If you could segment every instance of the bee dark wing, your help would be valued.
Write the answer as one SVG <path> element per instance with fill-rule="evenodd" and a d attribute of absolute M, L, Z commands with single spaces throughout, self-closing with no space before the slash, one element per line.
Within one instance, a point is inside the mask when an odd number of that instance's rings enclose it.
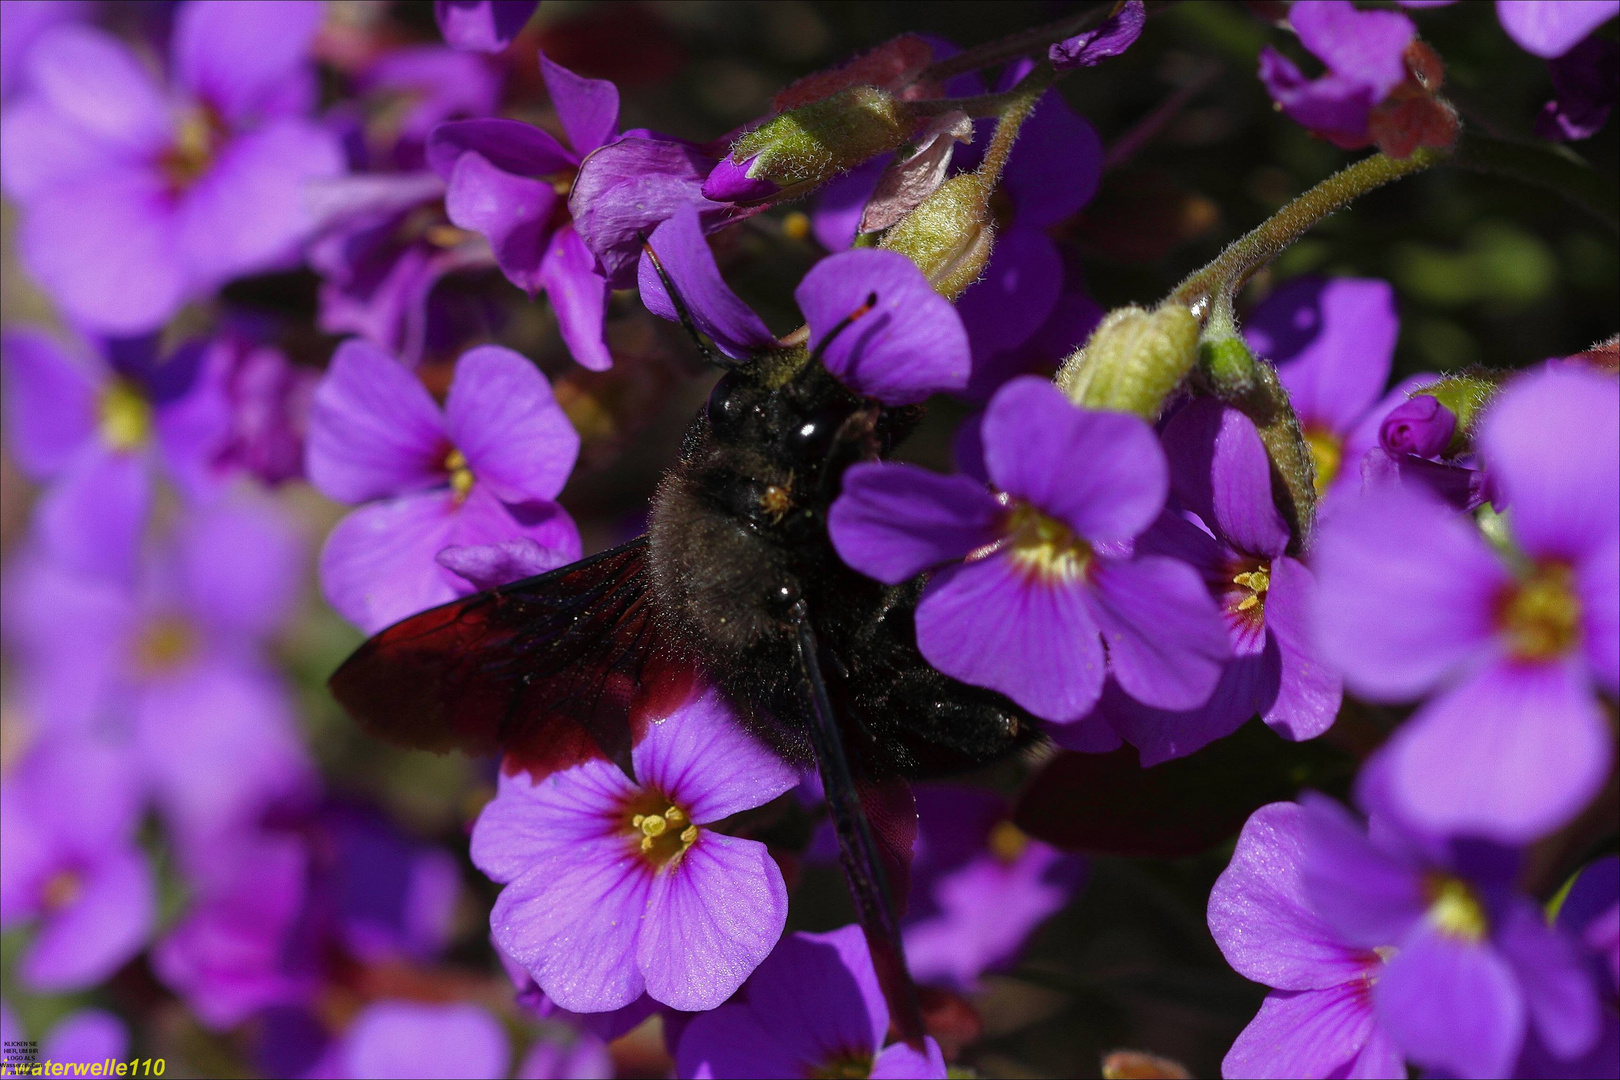
<path fill-rule="evenodd" d="M 630 771 L 629 750 L 649 709 L 684 696 L 693 678 L 692 668 L 666 647 L 653 616 L 647 585 L 645 537 L 568 566 L 449 603 L 403 620 L 366 641 L 330 678 L 332 693 L 368 733 L 410 748 L 484 755 L 504 751 L 507 771 L 525 769 L 537 776 L 594 758 L 607 757 Z"/>
<path fill-rule="evenodd" d="M 897 793 L 893 785 L 857 784 L 842 742 L 838 720 L 822 674 L 814 631 L 800 601 L 796 621 L 797 645 L 809 718 L 809 731 L 839 843 L 841 861 L 893 1023 L 901 1038 L 915 1049 L 922 1050 L 925 1031 L 917 991 L 907 968 L 899 926 L 899 915 L 885 862 L 897 862 L 903 873 L 905 862 L 896 849 L 902 838 L 891 834 L 904 827 L 894 824 L 884 835 L 888 848 L 879 843 L 862 804 L 883 814 L 882 821 L 893 823 L 903 820 L 903 815 L 883 813 L 893 805 Z"/>

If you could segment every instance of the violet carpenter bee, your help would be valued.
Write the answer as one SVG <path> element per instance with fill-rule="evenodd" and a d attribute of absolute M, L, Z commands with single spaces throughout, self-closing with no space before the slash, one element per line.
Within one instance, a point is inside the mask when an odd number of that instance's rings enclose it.
<path fill-rule="evenodd" d="M 823 335 L 819 344 L 761 348 L 736 361 L 709 352 L 677 299 L 676 311 L 709 357 L 727 368 L 686 433 L 678 460 L 657 486 L 646 536 L 560 569 L 468 597 L 408 618 L 367 641 L 331 678 L 333 693 L 368 732 L 411 747 L 505 754 L 505 768 L 541 774 L 602 754 L 630 770 L 630 749 L 648 719 L 665 715 L 702 681 L 718 684 L 744 719 L 791 760 L 818 766 L 838 834 L 844 870 L 899 1032 L 920 1046 L 922 1026 L 914 988 L 907 975 L 892 895 L 901 895 L 915 817 L 903 779 L 947 774 L 999 759 L 1039 738 L 1033 718 L 998 693 L 960 683 L 931 668 L 917 649 L 913 619 L 924 579 L 886 586 L 843 565 L 828 536 L 827 515 L 849 465 L 886 457 L 922 417 L 922 406 L 885 404 L 845 386 L 822 361 L 829 344 L 883 317 L 875 292 Z"/>

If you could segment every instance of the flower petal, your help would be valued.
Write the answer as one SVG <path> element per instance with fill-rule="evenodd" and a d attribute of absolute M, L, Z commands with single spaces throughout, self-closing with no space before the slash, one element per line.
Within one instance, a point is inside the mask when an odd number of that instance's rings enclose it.
<path fill-rule="evenodd" d="M 1529 1017 L 1538 1037 L 1560 1059 L 1578 1058 L 1591 1050 L 1601 1035 L 1602 1017 L 1598 990 L 1591 973 L 1571 940 L 1547 924 L 1540 909 L 1532 902 L 1514 896 L 1507 911 L 1497 914 L 1494 940 L 1519 980 Z"/>
<path fill-rule="evenodd" d="M 547 855 L 502 891 L 491 913 L 491 927 L 496 944 L 526 968 L 551 1000 L 570 1011 L 597 1012 L 620 1008 L 641 997 L 645 984 L 636 960 L 637 939 L 647 912 L 653 877 L 644 861 L 635 855 L 628 839 L 617 835 L 573 844 L 568 850 Z"/>
<path fill-rule="evenodd" d="M 541 264 L 551 233 L 555 207 L 559 197 L 550 183 L 502 170 L 476 151 L 466 151 L 457 158 L 448 180 L 445 208 L 451 223 L 486 236 L 505 277 L 533 297 L 542 286 Z"/>
<path fill-rule="evenodd" d="M 619 107 L 619 93 L 610 80 L 585 78 L 553 62 L 542 52 L 540 56 L 541 71 L 553 106 L 575 152 L 581 158 L 605 143 L 616 133 Z"/>
<path fill-rule="evenodd" d="M 809 327 L 811 349 L 820 349 L 825 368 L 848 387 L 890 406 L 920 402 L 932 393 L 965 388 L 970 374 L 971 356 L 966 332 L 952 304 L 933 290 L 917 266 L 900 253 L 871 249 L 859 249 L 828 256 L 808 271 L 794 294 Z M 875 296 L 873 306 L 834 337 L 830 337 L 839 324 L 862 309 Z"/>
<path fill-rule="evenodd" d="M 639 932 L 636 957 L 650 997 L 683 1011 L 701 1011 L 717 1007 L 730 997 L 765 959 L 781 937 L 787 913 L 787 890 L 780 871 L 764 844 L 705 830 L 679 861 L 655 876 Z"/>
<path fill-rule="evenodd" d="M 547 294 L 565 344 L 576 362 L 593 371 L 602 371 L 612 367 L 612 357 L 605 340 L 604 320 L 610 293 L 606 281 L 597 270 L 595 257 L 587 250 L 573 227 L 567 224 L 552 233 L 540 266 L 540 281 Z"/>
<path fill-rule="evenodd" d="M 1499 661 L 1487 665 L 1462 684 L 1432 699 L 1398 731 L 1391 745 L 1394 793 L 1406 815 L 1422 828 L 1442 833 L 1478 835 L 1509 843 L 1529 843 L 1572 819 L 1602 787 L 1614 755 L 1613 738 L 1576 658 L 1561 663 L 1529 664 Z"/>
<path fill-rule="evenodd" d="M 477 484 L 486 485 L 495 496 L 507 502 L 553 499 L 561 490 L 577 458 L 580 438 L 553 395 L 549 382 L 533 363 L 504 346 L 486 345 L 470 349 L 458 359 L 445 407 L 445 424 L 452 443 L 464 454 Z"/>
<path fill-rule="evenodd" d="M 814 1047 L 797 1029 L 774 1019 L 768 1025 L 748 1003 L 731 1003 L 693 1017 L 680 1036 L 675 1055 L 677 1076 L 711 1078 L 715 1080 L 752 1080 L 769 1077 L 792 1078 L 806 1075 L 818 1065 Z"/>
<path fill-rule="evenodd" d="M 120 1059 L 127 1055 L 130 1042 L 129 1029 L 121 1019 L 109 1012 L 98 1009 L 80 1009 L 56 1024 L 41 1043 L 40 1051 L 43 1061 L 58 1061 L 88 1066 L 111 1059 Z M 70 1067 L 65 1072 L 69 1075 L 84 1075 Z"/>
<path fill-rule="evenodd" d="M 1592 552 L 1576 566 L 1575 590 L 1580 607 L 1583 648 L 1589 668 L 1599 683 L 1613 696 L 1620 687 L 1620 536 Z"/>
<path fill-rule="evenodd" d="M 492 53 L 504 50 L 523 28 L 538 7 L 538 0 L 434 0 L 435 17 L 445 41 L 454 48 Z"/>
<path fill-rule="evenodd" d="M 1575 561 L 1611 541 L 1620 529 L 1620 457 L 1597 449 L 1620 445 L 1620 387 L 1613 378 L 1587 368 L 1553 366 L 1515 379 L 1489 406 L 1479 428 L 1479 445 L 1494 480 L 1510 508 L 1510 527 L 1516 540 L 1534 557 Z"/>
<path fill-rule="evenodd" d="M 55 27 L 38 37 L 26 57 L 31 87 L 66 120 L 127 155 L 150 153 L 166 147 L 174 134 L 172 113 L 154 77 L 126 44 L 105 32 L 83 23 Z"/>
<path fill-rule="evenodd" d="M 941 672 L 967 683 L 999 691 L 1035 715 L 1059 723 L 1077 720 L 1089 713 L 1101 693 L 1104 674 L 1104 657 L 1096 623 L 1086 604 L 1084 586 L 1045 585 L 1020 572 L 1003 553 L 970 563 L 948 567 L 934 574 L 916 610 L 917 645 L 925 658 Z"/>
<path fill-rule="evenodd" d="M 188 612 L 210 629 L 237 640 L 267 638 L 283 624 L 301 594 L 307 554 L 302 536 L 277 503 L 242 497 L 197 511 L 179 536 L 181 581 Z"/>
<path fill-rule="evenodd" d="M 363 506 L 340 521 L 328 536 L 319 559 L 319 573 L 323 594 L 338 613 L 369 634 L 412 614 L 456 598 L 466 587 L 464 582 L 434 561 L 438 551 L 449 545 L 457 509 L 448 489 L 412 494 Z"/>
<path fill-rule="evenodd" d="M 1324 796 L 1309 791 L 1300 798 L 1302 839 L 1304 851 L 1303 876 L 1305 895 L 1313 909 L 1346 945 L 1369 949 L 1398 944 L 1425 913 L 1426 902 L 1421 890 L 1420 871 L 1396 855 L 1377 846 L 1343 806 Z"/>
<path fill-rule="evenodd" d="M 1041 228 L 1015 226 L 1000 233 L 983 276 L 969 286 L 958 299 L 956 309 L 967 332 L 974 360 L 1024 344 L 1047 320 L 1058 300 L 1063 284 L 1063 263 L 1054 243 Z"/>
<path fill-rule="evenodd" d="M 1381 1026 L 1415 1064 L 1476 1080 L 1507 1075 L 1523 1041 L 1526 1024 L 1523 996 L 1510 968 L 1489 945 L 1463 941 L 1421 923 L 1404 941 L 1372 990 L 1373 1002 Z"/>
<path fill-rule="evenodd" d="M 655 718 L 631 755 L 640 784 L 659 791 L 682 806 L 693 822 L 704 826 L 739 812 L 761 806 L 799 784 L 799 775 L 744 727 L 717 689 L 709 689 L 665 718 Z"/>
<path fill-rule="evenodd" d="M 785 1039 L 806 1038 L 829 1055 L 841 1051 L 868 1054 L 882 1044 L 889 1027 L 889 1012 L 876 975 L 865 937 L 858 926 L 850 925 L 825 933 L 795 933 L 785 938 L 748 986 L 748 1001 L 755 1013 L 775 1021 Z"/>
<path fill-rule="evenodd" d="M 236 125 L 256 118 L 288 93 L 288 83 L 310 78 L 311 47 L 323 17 L 322 5 L 314 0 L 244 3 L 237 0 L 197 0 L 176 11 L 171 47 L 173 72 L 175 79 Z"/>
<path fill-rule="evenodd" d="M 430 135 L 425 151 L 427 163 L 441 177 L 448 181 L 462 155 L 469 152 L 478 153 L 493 168 L 517 177 L 535 179 L 570 170 L 579 164 L 579 159 L 548 133 L 532 125 L 509 119 L 488 117 L 447 122 L 437 126 Z"/>
<path fill-rule="evenodd" d="M 479 869 L 498 883 L 510 883 L 541 862 L 566 857 L 572 847 L 611 836 L 622 824 L 618 816 L 624 803 L 638 791 L 637 785 L 616 765 L 606 761 L 593 761 L 551 774 L 542 781 L 534 781 L 526 771 L 499 775 L 497 796 L 482 809 L 472 830 L 471 859 Z"/>
<path fill-rule="evenodd" d="M 343 1036 L 340 1058 L 347 1077 L 400 1078 L 447 1076 L 491 1080 L 506 1077 L 511 1055 L 506 1033 L 494 1016 L 478 1005 L 468 1003 L 428 1004 L 398 1000 L 380 1000 L 363 1009 Z"/>
<path fill-rule="evenodd" d="M 78 898 L 44 921 L 20 961 L 19 978 L 26 987 L 36 991 L 59 993 L 84 989 L 102 981 L 141 951 L 151 934 L 156 919 L 157 899 L 153 876 L 140 850 L 134 846 L 113 853 L 86 871 Z"/>
<path fill-rule="evenodd" d="M 1377 399 L 1389 376 L 1399 325 L 1392 287 L 1386 282 L 1374 279 L 1306 277 L 1288 283 L 1269 296 L 1245 322 L 1244 335 L 1253 350 L 1274 363 L 1303 426 L 1318 426 L 1344 436 Z"/>
<path fill-rule="evenodd" d="M 1505 32 L 1518 45 L 1534 55 L 1547 59 L 1562 56 L 1596 29 L 1620 12 L 1620 4 L 1612 0 L 1573 4 L 1543 0 L 1496 0 L 1497 16 Z"/>
<path fill-rule="evenodd" d="M 1280 679 L 1276 697 L 1270 708 L 1263 711 L 1263 720 L 1283 737 L 1296 741 L 1317 737 L 1333 725 L 1342 702 L 1342 679 L 1316 647 L 1311 635 L 1310 616 L 1315 601 L 1316 581 L 1310 570 L 1292 558 L 1279 556 L 1271 561 L 1270 584 L 1265 603 L 1265 624 L 1271 640 L 1276 643 L 1281 662 Z"/>
<path fill-rule="evenodd" d="M 1022 127 L 1006 166 L 1003 183 L 1014 204 L 1016 227 L 1041 229 L 1055 225 L 1076 213 L 1090 201 L 1097 189 L 1102 175 L 1103 149 L 1098 133 L 1089 122 L 1074 112 L 1059 92 L 1052 90 L 1044 94 Z M 1142 10 L 1139 2 L 1127 6 Z M 1120 17 L 1130 18 L 1128 9 Z M 998 245 L 1006 240 L 998 236 Z"/>
<path fill-rule="evenodd" d="M 48 557 L 76 573 L 127 586 L 135 581 L 141 539 L 152 498 L 151 470 L 143 455 L 109 450 L 96 442 L 85 446 L 53 486 L 47 490 L 35 510 L 34 529 Z"/>
<path fill-rule="evenodd" d="M 848 566 L 888 584 L 898 584 L 931 567 L 954 561 L 995 540 L 1003 508 L 979 481 L 960 475 L 942 476 L 913 465 L 865 461 L 851 466 L 843 476 L 842 491 L 828 512 L 828 533 L 835 549 Z"/>
<path fill-rule="evenodd" d="M 1186 564 L 1161 556 L 1140 556 L 1131 560 L 1096 558 L 1092 565 L 1087 605 L 1108 643 L 1109 669 L 1125 692 L 1143 704 L 1168 709 L 1191 709 L 1208 701 L 1233 650 L 1216 606 L 1198 573 Z"/>
<path fill-rule="evenodd" d="M 97 391 L 105 378 L 44 333 L 27 327 L 6 331 L 0 342 L 0 363 L 4 376 L 3 401 L 7 447 L 23 470 L 36 482 L 50 479 L 67 466 L 77 450 L 96 434 Z"/>
<path fill-rule="evenodd" d="M 1028 375 L 1009 381 L 993 397 L 982 423 L 987 470 L 997 486 L 1065 522 L 1088 541 L 1126 540 L 1142 532 L 1159 515 L 1169 484 L 1164 454 L 1150 427 L 1137 416 L 1077 408 L 1048 380 Z"/>
<path fill-rule="evenodd" d="M 696 209 L 683 205 L 654 230 L 648 242 L 699 331 L 711 338 L 721 353 L 740 360 L 774 344 L 775 338 L 758 315 L 730 289 L 721 277 L 702 230 Z M 638 272 L 638 283 L 644 305 L 656 315 L 677 322 L 679 314 L 653 264 L 652 257 L 643 253 Z"/>
<path fill-rule="evenodd" d="M 1389 11 L 1366 11 L 1355 8 L 1348 0 L 1324 0 L 1289 12 L 1289 20 L 1304 46 L 1324 62 L 1333 74 L 1350 78 L 1371 88 L 1374 103 L 1382 99 L 1406 78 L 1407 73 L 1403 58 L 1406 48 L 1416 35 L 1416 27 L 1404 13 Z"/>
<path fill-rule="evenodd" d="M 1242 553 L 1263 557 L 1280 556 L 1290 541 L 1290 533 L 1272 497 L 1271 462 L 1252 420 L 1235 409 L 1211 399 L 1200 399 L 1176 412 L 1161 436 L 1170 469 L 1171 485 L 1182 505 L 1198 514 L 1232 546 Z"/>
<path fill-rule="evenodd" d="M 1138 748 L 1140 765 L 1145 768 L 1195 752 L 1219 738 L 1233 733 L 1276 695 L 1279 662 L 1274 649 L 1255 654 L 1234 657 L 1224 665 L 1220 679 L 1206 702 L 1192 709 L 1177 711 L 1150 707 L 1135 700 L 1119 688 L 1117 680 L 1107 683 L 1098 707 L 1098 719 Z M 1086 747 L 1064 739 L 1061 731 L 1058 740 L 1070 748 L 1085 751 Z"/>
<path fill-rule="evenodd" d="M 1306 851 L 1304 812 L 1296 803 L 1280 802 L 1261 807 L 1249 818 L 1240 835 L 1230 863 L 1211 890 L 1208 908 L 1209 927 L 1228 962 L 1244 977 L 1283 990 L 1320 990 L 1358 981 L 1382 963 L 1373 952 L 1345 945 L 1335 931 L 1317 914 L 1306 891 L 1303 874 Z"/>
<path fill-rule="evenodd" d="M 1361 984 L 1352 982 L 1329 988 L 1298 991 L 1278 991 L 1268 995 L 1254 1019 L 1237 1038 L 1221 1063 L 1223 1077 L 1279 1078 L 1324 1078 L 1344 1075 L 1345 1068 L 1360 1054 L 1377 1025 Z M 1405 1077 L 1404 1070 L 1391 1074 L 1392 1078 Z"/>
<path fill-rule="evenodd" d="M 413 373 L 369 342 L 352 339 L 340 345 L 311 402 L 305 464 L 312 483 L 326 496 L 350 504 L 441 485 L 447 481 L 444 458 L 450 447 L 438 406 Z"/>
<path fill-rule="evenodd" d="M 883 1049 L 875 1058 L 868 1076 L 873 1080 L 921 1078 L 921 1080 L 945 1080 L 948 1073 L 940 1046 L 932 1037 L 924 1036 L 925 1049 L 921 1053 L 903 1042 L 898 1042 Z"/>
<path fill-rule="evenodd" d="M 1493 640 L 1496 598 L 1511 579 L 1471 523 L 1437 501 L 1409 488 L 1380 487 L 1339 507 L 1318 531 L 1313 562 L 1317 578 L 1315 629 L 1323 656 L 1343 672 L 1347 686 L 1374 700 L 1397 701 L 1418 696 L 1487 653 Z"/>

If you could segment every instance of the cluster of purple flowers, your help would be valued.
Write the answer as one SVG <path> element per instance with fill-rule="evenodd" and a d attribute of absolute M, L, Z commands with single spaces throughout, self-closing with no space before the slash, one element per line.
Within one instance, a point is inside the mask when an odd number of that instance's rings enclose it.
<path fill-rule="evenodd" d="M 587 546 L 562 499 L 598 418 L 578 387 L 634 368 L 611 327 L 633 288 L 647 313 L 686 324 L 731 361 L 801 347 L 875 413 L 950 395 L 966 406 L 952 475 L 893 460 L 851 464 L 826 517 L 831 547 L 849 568 L 890 587 L 917 583 L 915 645 L 937 672 L 1010 700 L 1071 760 L 1121 751 L 1140 769 L 1191 756 L 1256 718 L 1287 743 L 1324 736 L 1350 696 L 1389 719 L 1358 762 L 1351 809 L 1313 790 L 1254 810 L 1208 900 L 1208 928 L 1233 969 L 1272 991 L 1224 1059 L 1224 1076 L 1613 1076 L 1620 1043 L 1620 861 L 1590 857 L 1615 769 L 1614 704 L 1620 689 L 1620 392 L 1612 361 L 1577 355 L 1524 370 L 1391 378 L 1399 326 L 1392 286 L 1371 277 L 1296 277 L 1245 313 L 1240 339 L 1143 343 L 1125 361 L 1180 364 L 1147 407 L 1103 409 L 1049 376 L 1065 357 L 1104 384 L 1104 313 L 1087 292 L 1067 223 L 1094 199 L 1109 161 L 1099 136 L 1051 83 L 1128 51 L 1143 32 L 1148 9 L 1127 0 L 973 64 L 952 43 L 910 34 L 783 90 L 767 114 L 705 144 L 621 125 L 619 88 L 534 55 L 531 1 L 441 0 L 433 8 L 445 44 L 405 44 L 321 3 L 191 1 L 116 24 L 88 5 L 6 2 L 0 185 L 17 211 L 17 259 L 61 319 L 0 338 L 7 454 L 37 491 L 5 570 L 8 670 L 0 886 L 10 988 L 31 1000 L 153 980 L 202 1030 L 234 1034 L 260 1072 L 302 1077 L 615 1075 L 608 1044 L 655 1018 L 673 1075 L 944 1077 L 961 1046 L 931 1011 L 927 1038 L 900 1040 L 862 929 L 794 930 L 800 860 L 829 854 L 829 827 L 806 847 L 773 827 L 822 813 L 824 793 L 703 681 L 653 717 L 621 763 L 467 770 L 455 815 L 465 847 L 426 840 L 343 781 L 293 677 L 289 631 L 314 598 L 366 635 L 435 606 L 576 562 Z M 1081 890 L 1088 868 L 987 787 L 921 784 L 907 803 L 901 938 L 916 982 L 953 1002 L 1018 964 L 1028 939 Z M 1269 44 L 1258 56 L 1260 82 L 1286 116 L 1342 148 L 1450 149 L 1460 128 L 1417 11 L 1302 0 L 1278 19 L 1326 69 L 1314 78 Z M 1544 140 L 1595 136 L 1614 102 L 1613 4 L 1501 3 L 1500 27 L 1548 67 L 1557 96 L 1534 124 Z M 727 283 L 710 236 L 809 195 L 796 229 L 826 249 L 792 291 L 805 327 L 782 337 Z M 40 1033 L 0 1004 L 6 1041 L 34 1034 L 58 1061 L 124 1058 L 133 1038 L 123 1018 L 80 1000 Z M 1273 416 L 1205 376 L 1212 344 L 1275 367 Z M 235 302 L 230 286 L 307 274 L 312 316 L 299 328 Z M 536 364 L 499 331 L 542 297 L 572 366 Z M 493 884 L 469 934 L 462 856 Z M 509 82 L 544 86 L 547 113 L 513 106 Z"/>

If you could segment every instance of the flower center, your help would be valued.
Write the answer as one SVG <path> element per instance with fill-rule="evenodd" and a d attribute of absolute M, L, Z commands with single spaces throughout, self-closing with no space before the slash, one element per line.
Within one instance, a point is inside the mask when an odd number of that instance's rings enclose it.
<path fill-rule="evenodd" d="M 1000 820 L 990 830 L 987 843 L 988 850 L 1003 864 L 1013 864 L 1027 849 L 1030 837 L 1009 820 Z"/>
<path fill-rule="evenodd" d="M 1269 589 L 1269 563 L 1268 565 L 1234 575 L 1231 580 L 1233 584 L 1239 587 L 1240 594 L 1233 609 L 1236 613 L 1253 611 L 1263 613 L 1265 595 Z"/>
<path fill-rule="evenodd" d="M 1312 427 L 1305 430 L 1305 439 L 1315 467 L 1314 486 L 1317 494 L 1321 495 L 1337 476 L 1342 464 L 1342 442 L 1337 435 L 1324 429 Z"/>
<path fill-rule="evenodd" d="M 83 884 L 79 873 L 71 869 L 63 869 L 53 874 L 45 883 L 41 893 L 43 906 L 47 912 L 55 912 L 75 902 L 82 892 Z"/>
<path fill-rule="evenodd" d="M 806 1075 L 813 1080 L 864 1080 L 870 1076 L 873 1063 L 872 1056 L 853 1053 L 846 1053 L 828 1059 L 819 1065 L 812 1068 Z"/>
<path fill-rule="evenodd" d="M 196 637 L 190 625 L 178 617 L 166 616 L 154 620 L 144 628 L 137 643 L 135 660 L 138 668 L 148 674 L 161 674 L 174 671 L 195 653 Z"/>
<path fill-rule="evenodd" d="M 677 861 L 698 838 L 699 830 L 683 809 L 657 792 L 650 792 L 632 808 L 627 823 L 627 830 L 643 857 L 656 866 L 670 865 Z"/>
<path fill-rule="evenodd" d="M 464 454 L 458 449 L 452 448 L 444 458 L 443 466 L 449 476 L 449 483 L 457 501 L 464 500 L 473 486 L 474 478 Z"/>
<path fill-rule="evenodd" d="M 152 423 L 151 407 L 147 399 L 137 387 L 123 379 L 115 379 L 103 391 L 98 402 L 98 427 L 103 440 L 114 449 L 122 451 L 132 450 L 144 444 L 150 435 Z"/>
<path fill-rule="evenodd" d="M 1536 567 L 1529 576 L 1505 592 L 1499 604 L 1498 623 L 1506 635 L 1512 652 L 1521 659 L 1536 661 L 1548 660 L 1568 652 L 1576 643 L 1579 633 L 1580 606 L 1573 590 L 1572 573 L 1566 565 L 1549 563 Z"/>
<path fill-rule="evenodd" d="M 1009 513 L 1004 527 L 1006 543 L 1013 563 L 1028 576 L 1046 584 L 1070 583 L 1082 578 L 1089 564 L 1092 552 L 1090 546 L 1063 523 L 1043 513 L 1026 503 L 1015 503 Z"/>
<path fill-rule="evenodd" d="M 174 142 L 162 156 L 161 165 L 172 186 L 177 189 L 187 188 L 205 173 L 211 164 L 223 133 L 222 125 L 216 115 L 207 106 L 194 106 L 184 111 L 177 126 Z"/>
<path fill-rule="evenodd" d="M 1434 875 L 1427 883 L 1429 906 L 1427 914 L 1429 921 L 1442 933 L 1469 943 L 1479 942 L 1486 935 L 1488 924 L 1484 908 L 1478 897 L 1468 884 L 1457 878 L 1446 875 Z"/>

